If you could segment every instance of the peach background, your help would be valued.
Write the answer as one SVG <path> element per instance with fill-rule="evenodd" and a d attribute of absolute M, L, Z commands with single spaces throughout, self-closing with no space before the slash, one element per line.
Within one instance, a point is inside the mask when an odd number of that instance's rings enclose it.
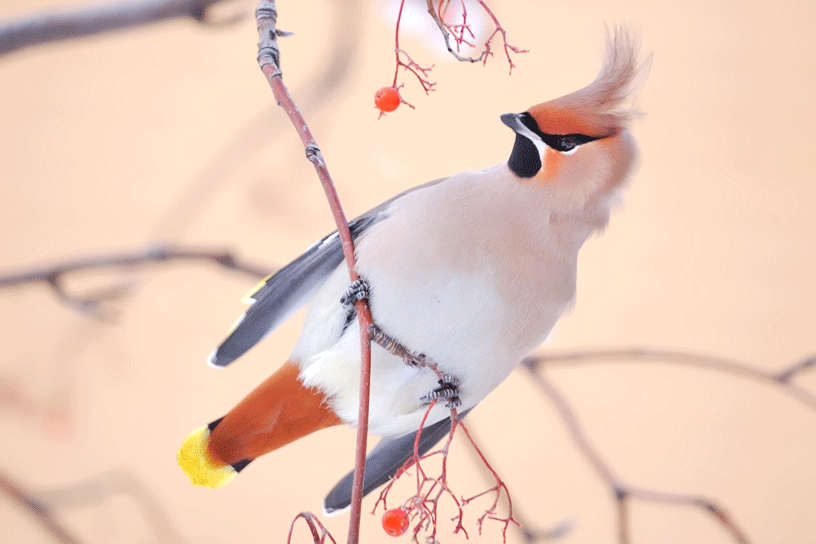
<path fill-rule="evenodd" d="M 497 117 L 573 90 L 591 81 L 600 64 L 604 23 L 630 21 L 643 29 L 645 51 L 655 51 L 653 70 L 639 102 L 648 115 L 634 126 L 644 160 L 606 234 L 587 243 L 581 255 L 578 304 L 541 351 L 636 346 L 662 347 L 734 358 L 763 369 L 776 369 L 816 351 L 816 207 L 816 4 L 808 1 L 760 2 L 491 2 L 515 44 L 529 49 L 510 78 L 501 56 L 483 67 L 457 64 L 438 52 L 438 38 L 406 34 L 403 45 L 420 63 L 433 64 L 437 90 L 427 98 L 407 75 L 404 96 L 415 104 L 378 121 L 370 97 L 393 78 L 393 25 L 373 2 L 281 1 L 279 26 L 297 33 L 282 42 L 284 75 L 326 155 L 348 214 L 356 215 L 401 190 L 429 179 L 506 160 L 513 138 Z M 322 193 L 297 139 L 256 67 L 254 22 L 248 19 L 236 26 L 212 29 L 181 21 L 35 49 L 1 58 L 0 147 L 0 270 L 14 271 L 90 254 L 135 248 L 162 241 L 227 248 L 272 267 L 284 264 L 333 227 Z M 318 510 L 325 491 L 352 465 L 354 432 L 342 427 L 321 432 L 262 459 L 228 487 L 216 492 L 192 488 L 176 466 L 175 451 L 188 431 L 219 416 L 282 362 L 295 342 L 300 314 L 229 371 L 217 372 L 203 365 L 206 356 L 242 308 L 238 300 L 255 280 L 206 265 L 177 263 L 124 274 L 108 272 L 72 278 L 78 290 L 136 281 L 115 325 L 97 324 L 62 305 L 41 285 L 0 292 L 0 384 L 0 470 L 31 489 L 51 489 L 113 470 L 126 470 L 145 483 L 172 520 L 179 539 L 199 543 L 283 543 L 290 520 L 301 510 Z M 777 390 L 751 380 L 685 367 L 617 361 L 548 372 L 571 401 L 596 444 L 623 479 L 638 486 L 710 496 L 727 509 L 755 543 L 816 543 L 816 413 Z M 536 528 L 572 522 L 564 543 L 614 543 L 614 512 L 608 492 L 575 449 L 551 405 L 517 372 L 474 412 L 469 421 L 512 490 L 518 511 Z M 120 495 L 99 505 L 57 509 L 59 517 L 88 542 L 161 542 L 131 499 Z M 690 508 L 634 504 L 633 543 L 732 542 L 710 516 Z M 49 538 L 11 503 L 0 502 L 1 542 L 50 542 Z M 483 487 L 469 453 L 459 449 L 450 482 L 462 493 Z M 328 59 L 338 23 L 354 36 L 353 54 L 333 64 Z M 58 2 L 5 0 L 0 6 L 2 18 Z M 388 542 L 375 517 L 364 521 L 364 542 Z M 313 79 L 331 68 L 346 76 L 328 91 Z M 327 521 L 338 541 L 345 541 L 346 515 Z M 479 542 L 498 542 L 498 526 L 489 523 Z M 816 372 L 798 382 L 816 393 Z M 474 536 L 475 509 L 468 512 L 467 527 Z M 464 541 L 443 531 L 443 543 Z M 252 2 L 239 2 L 232 8 L 251 10 Z"/>

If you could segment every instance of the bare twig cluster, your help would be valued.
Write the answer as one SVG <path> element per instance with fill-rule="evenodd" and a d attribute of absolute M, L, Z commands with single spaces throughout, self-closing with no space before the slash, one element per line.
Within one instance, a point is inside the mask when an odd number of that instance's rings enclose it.
<path fill-rule="evenodd" d="M 448 52 L 460 61 L 473 63 L 478 62 L 486 63 L 489 57 L 493 56 L 491 43 L 497 35 L 502 35 L 502 44 L 509 66 L 510 74 L 515 66 L 511 57 L 511 53 L 526 53 L 527 51 L 507 43 L 507 33 L 496 16 L 483 0 L 478 0 L 478 3 L 493 22 L 494 29 L 485 42 L 482 51 L 476 56 L 464 56 L 460 54 L 462 46 L 475 47 L 475 35 L 467 18 L 467 10 L 464 1 L 460 0 L 462 9 L 462 23 L 452 23 L 446 22 L 446 15 L 450 7 L 451 0 L 427 0 L 428 12 L 441 32 Z"/>
<path fill-rule="evenodd" d="M 526 53 L 527 51 L 507 43 L 507 33 L 496 16 L 483 0 L 478 0 L 479 4 L 494 24 L 494 29 L 483 45 L 480 53 L 474 57 L 461 54 L 463 47 L 476 48 L 476 36 L 468 19 L 468 13 L 464 0 L 460 0 L 462 9 L 461 22 L 449 22 L 447 16 L 452 0 L 427 0 L 427 10 L 442 35 L 448 52 L 459 61 L 486 64 L 488 59 L 493 56 L 492 43 L 496 35 L 501 35 L 503 48 L 509 65 L 510 74 L 515 66 L 510 53 Z M 395 27 L 395 70 L 392 88 L 398 90 L 404 85 L 399 82 L 399 74 L 401 69 L 414 75 L 426 94 L 435 89 L 436 83 L 430 79 L 429 75 L 435 65 L 425 67 L 417 63 L 400 45 L 400 29 L 406 0 L 401 0 Z M 400 96 L 400 102 L 414 109 L 413 105 Z"/>
<path fill-rule="evenodd" d="M 502 526 L 503 541 L 506 541 L 506 531 L 511 524 L 519 525 L 513 516 L 512 500 L 506 485 L 488 462 L 468 431 L 455 409 L 451 409 L 451 429 L 444 445 L 439 449 L 423 455 L 419 455 L 419 439 L 429 414 L 437 402 L 433 400 L 429 405 L 416 436 L 413 455 L 409 457 L 390 482 L 384 487 L 375 503 L 372 514 L 376 513 L 378 506 L 382 503 L 384 509 L 388 510 L 387 501 L 390 491 L 399 478 L 413 470 L 416 478 L 416 492 L 399 506 L 407 515 L 413 524 L 413 542 L 419 542 L 419 533 L 426 533 L 425 542 L 438 542 L 437 538 L 439 515 L 438 511 L 440 500 L 446 497 L 454 504 L 456 513 L 451 520 L 455 523 L 453 534 L 461 532 L 467 537 L 468 533 L 463 524 L 465 506 L 483 497 L 492 496 L 493 501 L 477 519 L 478 531 L 481 535 L 484 521 L 488 519 L 498 521 Z M 447 477 L 447 462 L 451 444 L 458 426 L 462 429 L 483 464 L 495 479 L 495 485 L 489 489 L 467 498 L 458 498 L 453 490 L 449 487 Z M 435 457 L 440 457 L 441 467 L 439 475 L 430 475 L 421 464 Z M 504 517 L 497 512 L 502 495 L 506 497 L 508 504 L 508 513 Z"/>
<path fill-rule="evenodd" d="M 624 348 L 622 349 L 606 349 L 559 354 L 540 355 L 528 358 L 523 364 L 529 368 L 542 368 L 546 366 L 565 365 L 573 366 L 615 360 L 624 360 L 628 362 L 659 362 L 705 369 L 721 372 L 757 381 L 777 388 L 812 410 L 816 411 L 816 395 L 795 383 L 793 379 L 802 373 L 816 367 L 816 356 L 808 356 L 776 372 L 770 372 L 749 366 L 742 362 L 728 359 L 677 351 L 646 348 Z"/>
<path fill-rule="evenodd" d="M 337 544 L 336 541 L 325 527 L 320 521 L 319 518 L 310 512 L 302 512 L 293 519 L 287 538 L 287 544 L 291 544 L 295 526 L 299 519 L 303 519 L 311 533 L 314 544 L 325 544 L 330 541 L 333 544 Z"/>

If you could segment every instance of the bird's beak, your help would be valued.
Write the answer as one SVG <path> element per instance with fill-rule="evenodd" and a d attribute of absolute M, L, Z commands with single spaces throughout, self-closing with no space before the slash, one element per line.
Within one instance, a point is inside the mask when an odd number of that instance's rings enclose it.
<path fill-rule="evenodd" d="M 502 114 L 500 117 L 503 123 L 509 127 L 515 132 L 517 133 L 525 128 L 520 119 L 520 114 L 512 113 Z"/>

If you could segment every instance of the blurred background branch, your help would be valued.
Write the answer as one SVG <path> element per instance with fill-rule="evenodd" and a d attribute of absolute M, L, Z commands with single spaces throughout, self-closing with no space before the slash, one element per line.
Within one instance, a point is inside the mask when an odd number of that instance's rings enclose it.
<path fill-rule="evenodd" d="M 156 496 L 141 480 L 128 471 L 118 470 L 101 474 L 72 484 L 39 491 L 28 490 L 5 474 L 0 473 L 0 495 L 16 503 L 36 519 L 45 530 L 60 544 L 79 544 L 83 542 L 59 520 L 55 513 L 58 509 L 71 510 L 91 506 L 97 506 L 117 496 L 129 497 L 140 509 L 157 542 L 170 544 L 185 541 Z"/>
<path fill-rule="evenodd" d="M 14 20 L 0 22 L 0 56 L 34 46 L 59 41 L 107 33 L 127 28 L 151 24 L 172 19 L 184 18 L 205 24 L 228 24 L 237 22 L 247 14 L 239 11 L 225 17 L 211 18 L 211 10 L 217 4 L 236 3 L 236 0 L 142 0 L 117 3 L 101 2 L 73 8 L 61 9 L 52 8 L 20 17 Z"/>
<path fill-rule="evenodd" d="M 43 268 L 19 273 L 0 276 L 0 289 L 40 283 L 48 285 L 61 301 L 78 311 L 104 321 L 111 321 L 113 314 L 103 307 L 103 303 L 123 297 L 130 289 L 129 284 L 118 284 L 107 287 L 90 294 L 76 295 L 69 292 L 64 286 L 65 276 L 75 272 L 104 268 L 119 268 L 138 267 L 145 264 L 154 264 L 178 261 L 196 261 L 213 263 L 228 270 L 232 270 L 256 277 L 264 277 L 274 271 L 262 265 L 245 262 L 227 251 L 195 248 L 167 247 L 152 248 L 133 252 L 90 256 Z"/>

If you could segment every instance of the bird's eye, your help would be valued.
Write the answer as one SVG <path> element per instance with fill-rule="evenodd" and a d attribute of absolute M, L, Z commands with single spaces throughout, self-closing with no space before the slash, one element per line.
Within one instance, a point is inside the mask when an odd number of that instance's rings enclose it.
<path fill-rule="evenodd" d="M 562 136 L 558 141 L 558 151 L 569 151 L 576 147 L 579 142 L 572 136 Z"/>

